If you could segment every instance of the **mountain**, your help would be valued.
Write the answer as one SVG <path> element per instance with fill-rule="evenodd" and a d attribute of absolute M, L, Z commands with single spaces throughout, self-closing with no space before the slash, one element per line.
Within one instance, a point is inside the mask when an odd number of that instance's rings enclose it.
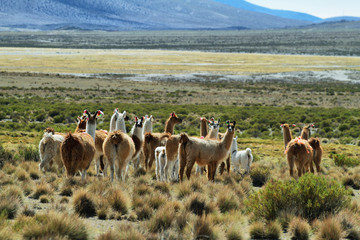
<path fill-rule="evenodd" d="M 327 18 L 322 21 L 324 22 L 332 22 L 347 21 L 360 21 L 360 17 L 344 16 L 339 16 L 341 17 L 337 17 Z"/>
<path fill-rule="evenodd" d="M 321 21 L 322 19 L 318 17 L 308 14 L 299 12 L 283 10 L 276 10 L 263 7 L 250 3 L 244 0 L 215 0 L 215 1 L 232 6 L 237 8 L 256 12 L 268 14 L 284 18 L 297 20 L 315 22 Z"/>
<path fill-rule="evenodd" d="M 96 0 L 15 0 L 0 0 L 0 27 L 3 29 L 33 29 L 48 30 L 52 29 L 125 30 L 152 30 L 175 29 L 262 29 L 292 27 L 307 24 L 310 22 L 297 20 L 287 19 L 262 13 L 237 8 L 221 3 L 210 0 Z"/>

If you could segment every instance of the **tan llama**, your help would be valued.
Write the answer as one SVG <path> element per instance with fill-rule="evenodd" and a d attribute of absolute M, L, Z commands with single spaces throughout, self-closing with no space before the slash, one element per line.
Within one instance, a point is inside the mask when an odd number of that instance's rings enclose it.
<path fill-rule="evenodd" d="M 117 180 L 125 181 L 127 173 L 129 161 L 137 159 L 143 144 L 144 140 L 142 130 L 143 119 L 138 119 L 136 116 L 135 123 L 131 131 L 130 136 L 123 132 L 118 130 L 108 134 L 107 138 L 105 140 L 103 145 L 103 149 L 107 163 L 107 165 L 110 165 L 110 170 L 111 182 L 114 178 L 114 170 L 116 175 Z M 103 174 L 106 175 L 106 170 Z"/>
<path fill-rule="evenodd" d="M 286 149 L 288 143 L 292 140 L 292 136 L 289 125 L 287 124 L 282 124 L 281 127 L 283 132 L 284 148 Z"/>
<path fill-rule="evenodd" d="M 159 146 L 164 146 L 165 144 L 164 139 L 169 137 L 169 136 L 173 134 L 175 125 L 181 123 L 182 121 L 180 118 L 179 119 L 173 111 L 170 115 L 170 117 L 166 120 L 165 125 L 165 129 L 164 133 L 145 133 L 144 145 L 143 149 L 145 161 L 145 166 L 146 170 L 151 169 L 153 163 L 155 159 L 155 149 Z"/>
<path fill-rule="evenodd" d="M 315 164 L 317 172 L 318 174 L 321 170 L 320 165 L 321 163 L 323 150 L 321 146 L 321 143 L 319 138 L 313 138 L 313 137 L 308 140 L 308 141 L 311 146 L 313 149 L 313 161 Z"/>
<path fill-rule="evenodd" d="M 214 180 L 215 173 L 217 168 L 218 164 L 222 162 L 227 156 L 232 143 L 232 141 L 235 131 L 235 121 L 231 123 L 227 120 L 227 130 L 222 141 L 210 139 L 201 139 L 193 137 L 190 137 L 185 133 L 180 134 L 181 139 L 180 140 L 179 153 L 180 163 L 180 167 L 179 171 L 180 181 L 183 181 L 183 176 L 186 166 L 186 173 L 188 180 L 190 177 L 193 165 L 196 163 L 201 166 L 208 166 L 208 180 Z"/>
<path fill-rule="evenodd" d="M 84 113 L 88 118 L 86 125 L 86 132 L 80 133 L 73 133 L 75 134 L 68 133 L 63 142 L 61 146 L 61 154 L 62 160 L 66 170 L 67 176 L 70 177 L 74 176 L 77 171 L 80 171 L 82 180 L 85 180 L 86 175 L 86 171 L 89 167 L 91 162 L 94 157 L 96 149 L 95 144 L 95 137 L 96 121 L 97 117 L 101 114 L 100 110 L 96 111 L 93 116 L 89 111 L 85 110 Z"/>
<path fill-rule="evenodd" d="M 285 151 L 285 152 L 287 156 L 287 160 L 289 165 L 290 176 L 294 177 L 293 176 L 293 169 L 295 164 L 298 172 L 298 176 L 300 177 L 304 174 L 306 170 L 310 169 L 312 173 L 313 171 L 314 173 L 313 164 L 312 166 L 313 156 L 313 150 L 308 141 L 303 139 L 299 138 L 294 139 L 289 142 Z"/>

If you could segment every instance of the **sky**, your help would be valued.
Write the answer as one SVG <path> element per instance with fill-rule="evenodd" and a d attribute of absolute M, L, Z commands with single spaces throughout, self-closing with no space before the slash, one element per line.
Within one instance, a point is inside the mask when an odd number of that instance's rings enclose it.
<path fill-rule="evenodd" d="M 325 18 L 341 16 L 351 16 L 360 17 L 360 0 L 246 0 L 248 2 L 265 7 L 273 9 L 289 10 L 307 13 L 321 18 Z"/>

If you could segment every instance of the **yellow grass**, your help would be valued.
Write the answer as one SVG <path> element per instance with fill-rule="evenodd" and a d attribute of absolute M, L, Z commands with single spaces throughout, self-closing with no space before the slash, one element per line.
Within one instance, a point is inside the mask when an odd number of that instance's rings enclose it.
<path fill-rule="evenodd" d="M 248 54 L 242 53 L 217 53 L 193 51 L 142 50 L 95 50 L 81 49 L 15 48 L 0 48 L 0 71 L 19 72 L 66 73 L 111 73 L 134 74 L 175 74 L 198 73 L 227 74 L 242 75 L 262 73 L 270 73 L 300 71 L 347 70 L 360 70 L 360 57 L 319 56 L 299 55 Z"/>

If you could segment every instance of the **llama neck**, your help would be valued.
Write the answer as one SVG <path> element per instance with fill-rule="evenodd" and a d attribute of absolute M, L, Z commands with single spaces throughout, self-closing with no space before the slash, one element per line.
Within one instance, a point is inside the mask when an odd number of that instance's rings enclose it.
<path fill-rule="evenodd" d="M 133 157 L 137 156 L 141 149 L 144 141 L 144 137 L 143 133 L 142 128 L 138 127 L 135 127 L 135 124 L 134 126 L 131 133 L 131 137 L 134 143 L 135 147 L 135 152 Z"/>
<path fill-rule="evenodd" d="M 233 139 L 232 144 L 230 149 L 231 153 L 232 155 L 233 153 L 238 151 L 237 144 L 237 143 L 236 139 Z"/>
<path fill-rule="evenodd" d="M 169 120 L 171 119 L 168 119 L 165 124 L 165 133 L 168 133 L 173 134 L 174 130 L 174 128 L 175 124 L 171 121 Z"/>
<path fill-rule="evenodd" d="M 304 127 L 301 134 L 301 138 L 305 140 L 308 140 L 310 136 L 308 135 L 310 135 L 310 131 L 309 128 L 305 127 Z"/>
<path fill-rule="evenodd" d="M 229 150 L 232 144 L 233 139 L 235 131 L 229 132 L 229 130 L 227 130 L 225 134 L 223 139 L 221 141 L 221 145 L 223 145 L 227 151 L 228 150 Z"/>
<path fill-rule="evenodd" d="M 114 113 L 111 118 L 110 123 L 110 127 L 109 131 L 112 132 L 116 130 L 116 113 Z"/>
<path fill-rule="evenodd" d="M 215 127 L 212 127 L 210 131 L 209 130 L 209 134 L 208 138 L 212 139 L 216 139 L 218 138 L 219 128 Z"/>
<path fill-rule="evenodd" d="M 95 137 L 96 128 L 96 124 L 95 120 L 94 123 L 89 123 L 89 120 L 86 125 L 86 133 L 88 133 L 94 140 L 95 143 Z"/>
<path fill-rule="evenodd" d="M 292 139 L 292 136 L 289 128 L 288 127 L 284 127 L 283 130 L 283 134 L 285 149 L 287 145 Z"/>
<path fill-rule="evenodd" d="M 201 121 L 200 128 L 200 137 L 206 137 L 208 133 L 208 125 L 206 121 Z"/>
<path fill-rule="evenodd" d="M 119 130 L 125 133 L 126 133 L 126 128 L 125 121 L 123 117 L 119 117 L 116 121 L 116 129 L 114 130 Z"/>
<path fill-rule="evenodd" d="M 152 124 L 151 119 L 148 119 L 144 122 L 143 127 L 143 134 L 145 134 L 147 132 L 152 132 Z"/>

